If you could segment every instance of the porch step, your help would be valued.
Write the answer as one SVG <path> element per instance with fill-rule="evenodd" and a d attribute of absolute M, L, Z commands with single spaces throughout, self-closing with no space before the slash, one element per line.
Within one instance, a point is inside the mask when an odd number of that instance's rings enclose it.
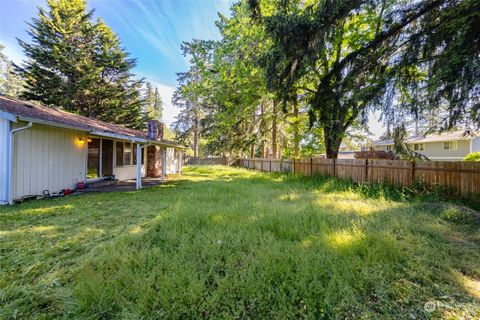
<path fill-rule="evenodd" d="M 87 188 L 94 188 L 106 186 L 117 184 L 120 181 L 117 179 L 111 179 L 109 180 L 102 180 L 94 182 L 89 183 L 87 184 Z"/>

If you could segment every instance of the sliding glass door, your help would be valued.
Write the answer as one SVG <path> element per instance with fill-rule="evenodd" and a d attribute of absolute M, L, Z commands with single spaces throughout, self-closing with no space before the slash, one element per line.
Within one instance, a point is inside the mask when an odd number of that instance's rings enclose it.
<path fill-rule="evenodd" d="M 95 179 L 100 177 L 100 139 L 94 138 L 88 138 L 88 146 L 87 169 L 87 179 Z"/>
<path fill-rule="evenodd" d="M 96 179 L 113 175 L 113 141 L 108 139 L 88 138 L 88 145 L 87 168 L 87 179 Z"/>
<path fill-rule="evenodd" d="M 113 174 L 113 140 L 102 139 L 102 158 L 101 169 L 102 177 L 106 177 L 114 175 Z"/>

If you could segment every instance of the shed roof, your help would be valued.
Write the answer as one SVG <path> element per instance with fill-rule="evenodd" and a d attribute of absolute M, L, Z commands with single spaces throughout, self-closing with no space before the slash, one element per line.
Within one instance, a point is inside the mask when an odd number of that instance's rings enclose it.
<path fill-rule="evenodd" d="M 141 142 L 149 142 L 179 148 L 185 148 L 171 141 L 163 140 L 149 140 L 146 132 L 125 127 L 121 125 L 106 122 L 96 119 L 87 117 L 72 113 L 56 108 L 43 106 L 39 104 L 24 101 L 3 96 L 0 96 L 0 110 L 16 117 L 20 120 L 52 126 L 65 127 L 91 133 L 98 136 L 117 137 L 122 139 L 133 140 Z"/>

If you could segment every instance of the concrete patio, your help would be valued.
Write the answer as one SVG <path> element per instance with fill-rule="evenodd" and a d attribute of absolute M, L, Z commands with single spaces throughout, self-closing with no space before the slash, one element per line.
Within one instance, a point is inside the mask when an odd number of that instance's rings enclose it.
<path fill-rule="evenodd" d="M 76 191 L 80 193 L 101 192 L 115 192 L 136 191 L 136 182 L 135 178 L 130 180 L 118 181 L 112 181 L 112 183 L 107 185 L 96 186 L 90 187 L 84 189 L 78 190 Z M 142 179 L 142 188 L 146 188 L 162 184 L 169 182 L 167 179 L 163 179 L 163 181 L 161 177 L 146 177 Z"/>

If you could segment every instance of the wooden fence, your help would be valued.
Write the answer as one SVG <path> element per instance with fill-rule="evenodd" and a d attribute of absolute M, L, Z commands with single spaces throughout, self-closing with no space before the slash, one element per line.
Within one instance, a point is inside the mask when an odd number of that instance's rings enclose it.
<path fill-rule="evenodd" d="M 236 160 L 236 159 L 227 158 L 223 157 L 210 157 L 206 158 L 194 157 L 185 156 L 183 159 L 183 165 L 233 165 Z"/>
<path fill-rule="evenodd" d="M 236 166 L 269 172 L 293 172 L 310 176 L 314 174 L 320 174 L 350 180 L 359 183 L 385 182 L 397 186 L 409 186 L 417 180 L 431 187 L 440 186 L 453 187 L 460 195 L 480 200 L 480 162 L 444 162 L 422 161 L 413 162 L 404 160 L 370 159 L 335 159 L 315 158 L 294 160 L 280 159 L 245 158 L 234 161 Z"/>

